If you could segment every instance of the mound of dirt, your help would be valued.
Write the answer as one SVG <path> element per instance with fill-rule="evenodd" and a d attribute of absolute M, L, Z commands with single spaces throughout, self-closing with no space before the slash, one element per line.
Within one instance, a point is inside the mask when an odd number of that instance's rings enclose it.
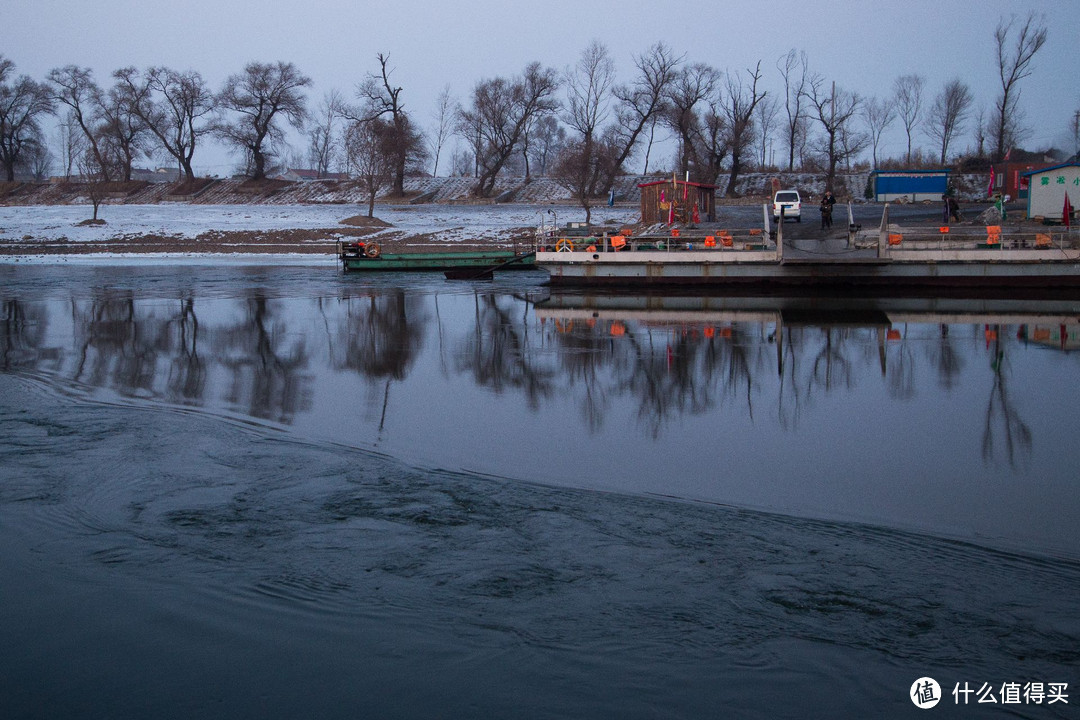
<path fill-rule="evenodd" d="M 380 228 L 391 227 L 391 224 L 380 219 L 372 217 L 370 218 L 364 215 L 357 215 L 341 220 L 340 223 L 341 224 L 357 227 L 376 227 Z"/>
<path fill-rule="evenodd" d="M 86 226 L 99 226 L 107 224 L 106 220 L 100 218 L 96 219 L 87 219 L 75 224 L 77 226 L 81 227 Z"/>

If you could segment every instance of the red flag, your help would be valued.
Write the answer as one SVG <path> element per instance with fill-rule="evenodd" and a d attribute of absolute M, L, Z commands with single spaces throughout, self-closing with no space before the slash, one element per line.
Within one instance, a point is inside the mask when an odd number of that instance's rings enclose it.
<path fill-rule="evenodd" d="M 990 171 L 990 178 L 987 192 L 987 196 L 990 197 L 993 195 L 993 190 L 995 178 L 995 173 L 994 168 L 995 167 L 991 166 Z"/>
<path fill-rule="evenodd" d="M 1067 192 L 1066 192 L 1064 197 L 1063 214 L 1063 223 L 1066 228 L 1070 227 L 1071 216 L 1073 211 Z"/>

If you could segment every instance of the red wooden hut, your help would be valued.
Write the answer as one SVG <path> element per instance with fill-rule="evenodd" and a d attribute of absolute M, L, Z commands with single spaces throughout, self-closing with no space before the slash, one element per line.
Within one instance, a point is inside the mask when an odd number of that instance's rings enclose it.
<path fill-rule="evenodd" d="M 639 184 L 640 192 L 641 222 L 646 225 L 659 224 L 688 224 L 700 222 L 715 222 L 716 216 L 715 197 L 717 186 L 708 184 L 677 180 L 673 178 Z"/>

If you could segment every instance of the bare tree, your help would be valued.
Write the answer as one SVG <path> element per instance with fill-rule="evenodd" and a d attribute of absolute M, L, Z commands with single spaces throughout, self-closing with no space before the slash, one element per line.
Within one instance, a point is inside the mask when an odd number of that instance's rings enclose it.
<path fill-rule="evenodd" d="M 997 62 L 1002 89 L 995 106 L 995 124 L 990 133 L 995 145 L 994 160 L 999 162 L 1004 156 L 1006 151 L 1018 140 L 1022 121 L 1018 106 L 1019 94 L 1018 83 L 1031 74 L 1031 63 L 1035 55 L 1045 43 L 1048 32 L 1044 21 L 1032 11 L 1019 27 L 1011 44 L 1010 39 L 1016 20 L 1015 15 L 1007 22 L 1002 18 L 994 33 Z"/>
<path fill-rule="evenodd" d="M 759 166 L 763 168 L 768 164 L 767 155 L 774 126 L 779 109 L 779 99 L 775 96 L 764 96 L 755 109 L 755 118 L 757 133 L 757 140 L 759 144 Z"/>
<path fill-rule="evenodd" d="M 560 182 L 570 190 L 586 212 L 586 223 L 591 222 L 591 206 L 598 193 L 603 178 L 611 174 L 606 166 L 612 160 L 613 150 L 600 138 L 601 128 L 609 114 L 611 90 L 615 75 L 614 64 L 605 46 L 594 40 L 582 53 L 575 67 L 565 72 L 566 102 L 562 119 L 575 135 L 558 167 L 557 176 Z"/>
<path fill-rule="evenodd" d="M 51 172 L 54 156 L 44 142 L 35 142 L 25 148 L 20 166 L 30 173 L 36 182 L 42 182 L 46 180 Z"/>
<path fill-rule="evenodd" d="M 531 153 L 533 162 L 539 175 L 543 177 L 548 174 L 553 159 L 558 156 L 567 142 L 567 132 L 553 115 L 544 115 L 538 119 L 532 132 Z"/>
<path fill-rule="evenodd" d="M 39 121 L 42 116 L 50 114 L 55 110 L 49 87 L 24 75 L 14 80 L 14 63 L 0 54 L 0 163 L 3 167 L 8 181 L 14 181 L 16 167 L 24 160 L 24 156 L 38 153 L 44 146 L 44 136 Z"/>
<path fill-rule="evenodd" d="M 439 161 L 444 145 L 451 135 L 456 114 L 456 103 L 451 94 L 448 83 L 437 96 L 434 117 L 435 133 L 431 140 L 431 149 L 434 160 L 432 176 L 437 178 Z"/>
<path fill-rule="evenodd" d="M 711 181 L 703 176 L 710 174 L 705 168 L 709 161 L 703 157 L 706 134 L 703 115 L 710 101 L 715 102 L 715 95 L 721 80 L 720 73 L 714 68 L 701 62 L 679 69 L 666 94 L 667 104 L 666 123 L 679 140 L 679 170 L 681 174 L 689 173 L 692 165 L 699 180 Z M 720 116 L 713 114 L 712 138 L 720 138 L 716 122 Z"/>
<path fill-rule="evenodd" d="M 819 148 L 826 165 L 825 187 L 833 192 L 837 165 L 849 159 L 866 147 L 867 139 L 851 129 L 851 124 L 861 105 L 861 98 L 856 94 L 837 88 L 835 82 L 829 83 L 819 74 L 815 74 L 809 81 L 806 96 L 816 120 L 819 121 L 823 134 Z"/>
<path fill-rule="evenodd" d="M 785 94 L 785 108 L 787 120 L 785 138 L 789 153 L 788 158 L 788 171 L 793 171 L 796 152 L 805 138 L 804 108 L 802 104 L 808 79 L 808 65 L 806 53 L 792 49 L 776 63 L 784 82 Z"/>
<path fill-rule="evenodd" d="M 377 117 L 369 120 L 352 122 L 346 131 L 345 140 L 346 151 L 355 174 L 360 180 L 368 199 L 368 218 L 373 217 L 375 200 L 379 191 L 392 181 L 396 160 L 395 129 L 393 124 Z"/>
<path fill-rule="evenodd" d="M 906 162 L 910 164 L 912 156 L 912 140 L 915 129 L 918 125 L 922 114 L 922 96 L 925 82 L 923 77 L 915 74 L 899 76 L 894 82 L 894 95 L 897 114 L 904 125 L 907 141 Z"/>
<path fill-rule="evenodd" d="M 77 168 L 78 159 L 87 149 L 87 140 L 74 117 L 74 112 L 69 110 L 57 125 L 58 139 L 61 150 L 61 158 L 65 179 L 70 180 Z"/>
<path fill-rule="evenodd" d="M 134 105 L 128 101 L 126 87 L 124 81 L 119 81 L 106 93 L 100 94 L 98 98 L 99 107 L 98 112 L 101 119 L 98 129 L 101 139 L 103 153 L 112 167 L 116 169 L 116 176 L 126 182 L 131 180 L 134 159 L 137 155 L 144 154 L 148 157 L 152 155 L 149 139 L 150 132 L 146 123 L 138 113 L 134 111 Z"/>
<path fill-rule="evenodd" d="M 99 135 L 96 131 L 97 121 L 96 110 L 99 106 L 101 91 L 94 80 L 92 71 L 88 68 L 81 68 L 73 65 L 54 69 L 49 72 L 48 79 L 52 87 L 52 100 L 70 108 L 70 117 L 83 133 L 87 143 L 87 151 L 93 155 L 93 165 L 107 181 L 111 179 Z"/>
<path fill-rule="evenodd" d="M 984 158 L 988 132 L 987 127 L 986 111 L 985 107 L 980 106 L 977 112 L 974 131 L 975 135 L 977 158 Z"/>
<path fill-rule="evenodd" d="M 242 73 L 229 76 L 217 100 L 220 107 L 237 115 L 233 122 L 223 122 L 217 126 L 217 134 L 226 142 L 245 152 L 251 162 L 251 177 L 256 180 L 265 178 L 268 158 L 273 152 L 273 146 L 285 138 L 278 118 L 283 118 L 298 130 L 302 129 L 306 114 L 304 88 L 311 85 L 311 80 L 302 74 L 293 64 L 280 61 L 272 64 L 250 62 Z"/>
<path fill-rule="evenodd" d="M 633 57 L 637 73 L 631 84 L 615 87 L 613 93 L 617 99 L 614 141 L 618 149 L 618 154 L 612 165 L 618 172 L 633 155 L 635 147 L 646 127 L 650 129 L 650 144 L 657 120 L 663 115 L 667 107 L 667 91 L 683 58 L 675 56 L 671 49 L 659 41 L 643 54 Z M 616 177 L 610 176 L 605 183 L 604 191 L 610 191 Z"/>
<path fill-rule="evenodd" d="M 890 102 L 873 96 L 865 100 L 862 106 L 862 116 L 868 130 L 867 134 L 872 150 L 872 160 L 874 168 L 878 168 L 878 149 L 881 137 L 884 132 L 896 117 L 894 105 Z"/>
<path fill-rule="evenodd" d="M 98 220 L 99 208 L 105 198 L 105 186 L 109 181 L 105 169 L 98 161 L 97 155 L 89 145 L 76 161 L 79 172 L 85 185 L 85 189 L 93 207 L 93 215 L 89 223 L 98 224 L 104 224 L 104 220 Z"/>
<path fill-rule="evenodd" d="M 165 67 L 151 67 L 143 76 L 132 66 L 114 72 L 131 112 L 140 117 L 160 146 L 174 158 L 186 179 L 193 180 L 195 176 L 192 165 L 192 160 L 198 140 L 214 130 L 209 118 L 214 109 L 214 96 L 199 73 L 194 71 L 181 72 Z"/>
<path fill-rule="evenodd" d="M 940 163 L 945 164 L 950 143 L 962 132 L 973 102 L 973 98 L 967 85 L 957 78 L 949 81 L 937 96 L 928 112 L 924 128 L 927 136 L 936 141 L 940 148 Z"/>
<path fill-rule="evenodd" d="M 393 70 L 388 68 L 389 56 L 380 52 L 377 56 L 380 67 L 380 74 L 370 74 L 359 87 L 357 93 L 363 103 L 361 109 L 349 113 L 350 119 L 364 122 L 388 116 L 393 132 L 388 140 L 392 141 L 394 158 L 393 193 L 399 196 L 404 195 L 404 179 L 410 165 L 423 163 L 427 154 L 422 135 L 415 127 L 402 102 L 403 87 L 392 85 L 391 78 Z"/>
<path fill-rule="evenodd" d="M 482 81 L 474 88 L 471 108 L 461 110 L 459 120 L 459 132 L 473 143 L 476 153 L 477 180 L 472 193 L 478 197 L 489 197 L 493 191 L 498 174 L 517 147 L 527 124 L 535 117 L 553 113 L 558 109 L 558 103 L 554 96 L 559 84 L 557 72 L 534 62 L 528 65 L 521 76 L 512 80 L 498 78 Z"/>
<path fill-rule="evenodd" d="M 754 138 L 754 110 L 766 95 L 765 91 L 758 92 L 758 84 L 761 76 L 760 59 L 755 68 L 745 70 L 749 76 L 749 83 L 744 83 L 740 76 L 728 73 L 726 77 L 725 101 L 722 106 L 728 136 L 727 147 L 731 157 L 731 167 L 725 195 L 734 198 L 737 179 L 742 169 L 742 160 L 744 152 L 750 147 Z"/>
<path fill-rule="evenodd" d="M 308 133 L 308 157 L 311 165 L 316 171 L 319 178 L 326 178 L 337 153 L 336 132 L 337 122 L 339 118 L 339 110 L 344 103 L 340 91 L 332 90 L 325 93 L 314 116 L 314 122 Z"/>

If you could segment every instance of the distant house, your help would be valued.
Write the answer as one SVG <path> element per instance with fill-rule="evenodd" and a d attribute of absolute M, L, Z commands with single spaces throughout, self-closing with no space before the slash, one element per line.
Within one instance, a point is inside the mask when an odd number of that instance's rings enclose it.
<path fill-rule="evenodd" d="M 640 192 L 641 222 L 646 225 L 664 223 L 716 222 L 715 192 L 718 186 L 672 179 L 639 184 Z"/>
<path fill-rule="evenodd" d="M 145 181 L 153 183 L 176 183 L 180 178 L 180 171 L 176 168 L 170 168 L 161 167 L 152 170 L 141 168 L 132 168 L 131 177 L 132 181 Z"/>
<path fill-rule="evenodd" d="M 297 169 L 289 168 L 276 176 L 280 179 L 287 180 L 293 182 L 308 182 L 318 180 L 328 180 L 341 181 L 348 180 L 349 176 L 345 173 L 327 173 L 320 177 L 318 170 L 308 169 Z"/>
<path fill-rule="evenodd" d="M 1080 163 L 1073 162 L 1062 164 L 1025 173 L 1024 177 L 1030 190 L 1027 197 L 1027 217 L 1042 217 L 1052 220 L 1062 220 L 1065 197 L 1067 193 L 1071 204 L 1075 209 L 1080 203 Z"/>
<path fill-rule="evenodd" d="M 1029 190 L 1028 177 L 1032 172 L 1045 168 L 1050 163 L 1033 161 L 1005 161 L 992 164 L 993 180 L 990 190 L 990 194 L 998 194 L 1020 200 L 1027 199 Z"/>
<path fill-rule="evenodd" d="M 870 174 L 874 190 L 874 197 L 877 202 L 894 202 L 901 198 L 906 198 L 912 202 L 920 202 L 924 200 L 941 200 L 941 196 L 948 190 L 951 169 L 933 169 L 931 170 L 874 170 Z"/>

